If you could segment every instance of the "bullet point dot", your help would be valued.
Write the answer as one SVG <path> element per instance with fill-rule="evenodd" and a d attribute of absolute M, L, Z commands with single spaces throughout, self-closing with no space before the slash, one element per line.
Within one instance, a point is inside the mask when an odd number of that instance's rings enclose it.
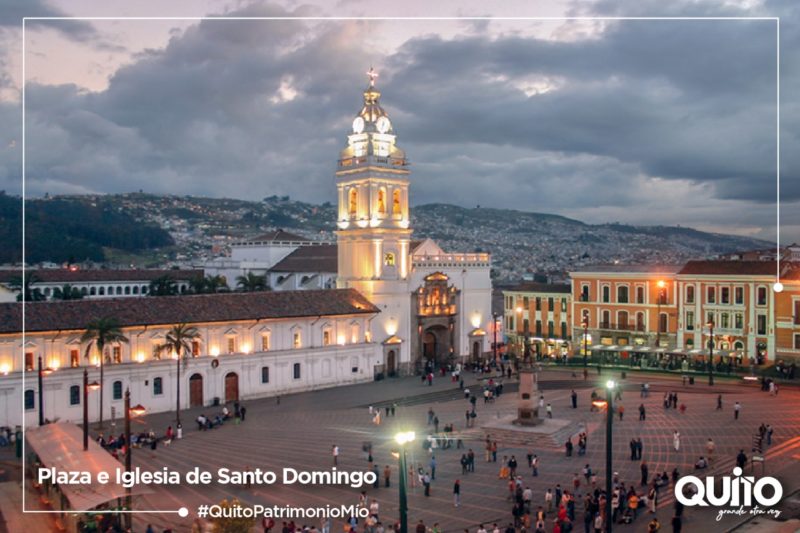
<path fill-rule="evenodd" d="M 185 507 L 181 507 L 178 512 L 179 516 L 186 518 L 189 514 L 189 510 Z"/>

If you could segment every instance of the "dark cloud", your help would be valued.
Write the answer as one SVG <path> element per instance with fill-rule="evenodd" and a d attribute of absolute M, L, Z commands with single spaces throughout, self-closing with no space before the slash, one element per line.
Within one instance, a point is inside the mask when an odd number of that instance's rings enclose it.
<path fill-rule="evenodd" d="M 774 28 L 769 22 L 621 22 L 609 24 L 601 34 L 567 43 L 491 33 L 502 22 L 466 26 L 464 35 L 451 39 L 431 35 L 412 39 L 379 63 L 379 83 L 401 144 L 412 157 L 415 202 L 449 201 L 570 214 L 607 217 L 617 208 L 622 221 L 717 225 L 732 224 L 768 227 L 774 218 L 769 205 L 775 194 L 775 83 Z M 237 21 L 205 20 L 172 37 L 165 50 L 149 50 L 115 73 L 105 91 L 90 94 L 76 86 L 28 86 L 28 189 L 30 193 L 138 190 L 255 198 L 281 193 L 313 201 L 334 200 L 333 171 L 352 118 L 359 108 L 366 70 L 375 53 L 363 45 L 369 22 Z M 800 201 L 796 150 L 783 150 L 783 201 Z M 785 147 L 797 141 L 798 111 L 794 94 L 784 91 L 782 140 Z M 307 13 L 263 5 L 246 7 L 234 14 L 278 16 Z M 14 190 L 14 160 L 0 155 L 0 184 Z M 796 57 L 783 62 L 785 88 L 797 80 Z M 781 29 L 787 43 L 797 44 L 797 30 Z"/>
<path fill-rule="evenodd" d="M 22 28 L 23 19 L 27 17 L 63 17 L 68 15 L 45 0 L 4 0 L 0 9 L 0 27 Z M 97 34 L 90 22 L 79 20 L 26 20 L 26 28 L 38 28 L 45 27 L 52 28 L 75 41 L 87 42 L 97 38 Z M 97 42 L 101 46 L 114 46 L 103 42 Z"/>

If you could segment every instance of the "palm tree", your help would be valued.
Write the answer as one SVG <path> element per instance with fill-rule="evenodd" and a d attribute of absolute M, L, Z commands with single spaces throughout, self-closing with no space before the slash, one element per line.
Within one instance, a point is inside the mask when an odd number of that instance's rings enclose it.
<path fill-rule="evenodd" d="M 266 282 L 266 276 L 261 276 L 249 271 L 245 276 L 237 276 L 237 289 L 238 289 L 244 292 L 252 292 L 270 290 Z"/>
<path fill-rule="evenodd" d="M 71 300 L 82 299 L 83 295 L 79 289 L 68 284 L 64 284 L 61 288 L 55 288 L 53 292 L 53 298 L 63 300 Z"/>
<path fill-rule="evenodd" d="M 175 281 L 169 276 L 162 276 L 151 281 L 149 291 L 150 296 L 168 296 L 178 294 L 178 287 Z"/>
<path fill-rule="evenodd" d="M 225 277 L 220 275 L 213 276 L 205 276 L 206 284 L 208 288 L 210 293 L 226 292 L 230 290 L 227 284 Z"/>
<path fill-rule="evenodd" d="M 38 288 L 31 288 L 31 286 L 41 280 L 35 272 L 23 272 L 22 275 L 13 277 L 9 282 L 9 288 L 14 291 L 19 291 L 17 297 L 17 301 L 41 301 L 45 299 L 44 296 Z"/>
<path fill-rule="evenodd" d="M 183 358 L 192 353 L 192 341 L 200 337 L 200 334 L 196 328 L 189 326 L 185 323 L 175 325 L 167 332 L 165 342 L 157 347 L 158 353 L 164 352 L 177 354 L 177 367 L 176 392 L 176 426 L 181 425 L 180 416 L 180 401 L 181 363 Z"/>
<path fill-rule="evenodd" d="M 94 346 L 99 356 L 100 366 L 100 404 L 99 427 L 103 427 L 103 406 L 104 384 L 104 366 L 106 357 L 104 350 L 107 345 L 114 343 L 129 343 L 128 339 L 122 332 L 118 320 L 114 318 L 107 317 L 97 319 L 88 323 L 86 329 L 81 338 L 81 342 L 87 342 L 85 355 L 88 359 L 92 346 Z"/>

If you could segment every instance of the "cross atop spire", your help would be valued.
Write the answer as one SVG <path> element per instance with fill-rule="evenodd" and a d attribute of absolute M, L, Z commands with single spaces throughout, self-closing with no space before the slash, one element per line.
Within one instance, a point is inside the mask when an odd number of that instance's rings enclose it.
<path fill-rule="evenodd" d="M 371 88 L 374 88 L 376 78 L 379 76 L 372 66 L 371 66 L 368 72 L 367 71 L 367 75 L 370 79 L 369 84 Z"/>

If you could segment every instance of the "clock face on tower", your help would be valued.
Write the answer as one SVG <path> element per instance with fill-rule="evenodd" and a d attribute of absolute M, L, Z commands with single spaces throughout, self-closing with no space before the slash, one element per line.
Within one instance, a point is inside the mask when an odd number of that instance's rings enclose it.
<path fill-rule="evenodd" d="M 378 131 L 383 134 L 389 131 L 391 124 L 388 118 L 383 116 L 377 120 L 376 125 Z"/>
<path fill-rule="evenodd" d="M 359 134 L 363 132 L 365 124 L 364 119 L 359 116 L 354 119 L 352 127 L 354 133 Z"/>

